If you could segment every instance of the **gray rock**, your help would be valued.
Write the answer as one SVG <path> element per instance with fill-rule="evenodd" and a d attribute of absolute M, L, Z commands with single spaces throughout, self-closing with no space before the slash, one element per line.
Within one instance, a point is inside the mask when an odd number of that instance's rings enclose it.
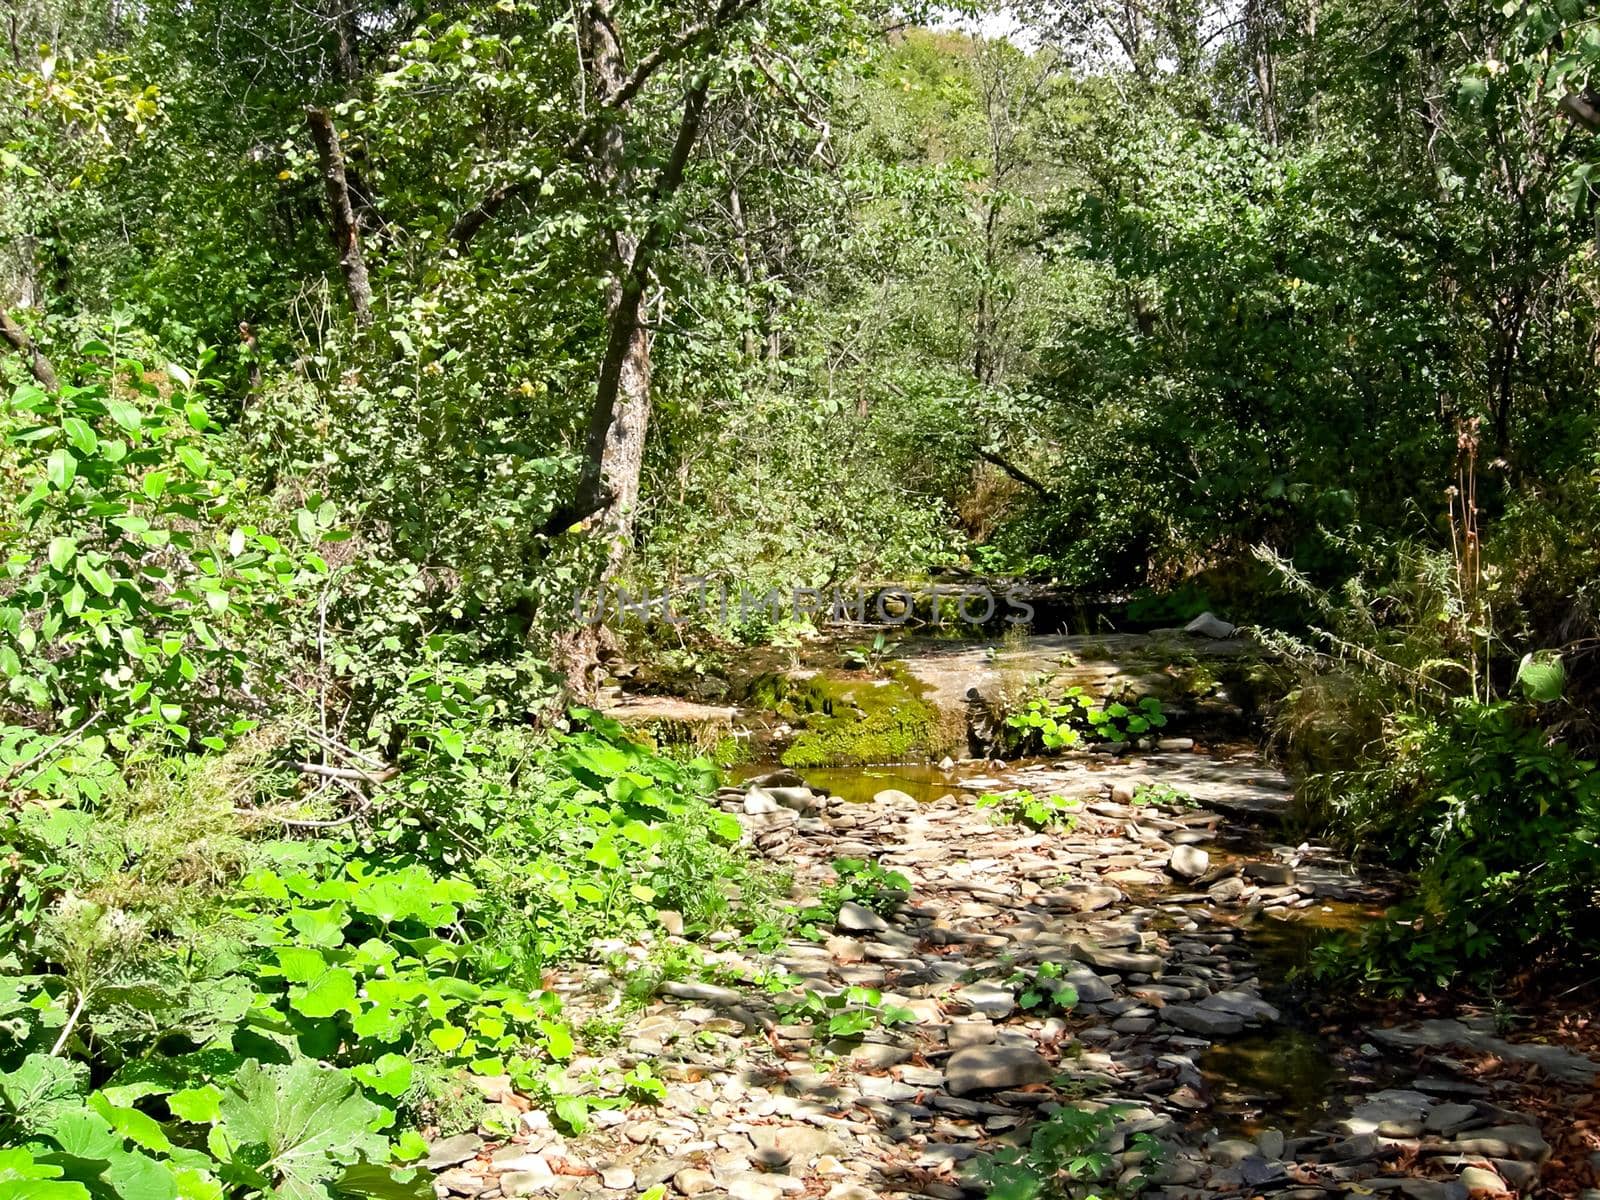
<path fill-rule="evenodd" d="M 1036 1051 L 1026 1046 L 987 1045 L 969 1047 L 956 1051 L 945 1064 L 946 1090 L 953 1096 L 962 1096 L 979 1090 L 999 1090 L 1048 1081 L 1054 1075 L 1054 1067 Z"/>
<path fill-rule="evenodd" d="M 1189 880 L 1196 879 L 1205 874 L 1210 865 L 1209 853 L 1193 845 L 1178 845 L 1173 848 L 1169 857 L 1167 869 L 1178 878 Z"/>
<path fill-rule="evenodd" d="M 994 1019 L 1003 1019 L 1009 1016 L 1015 1008 L 1015 998 L 1011 990 L 994 984 L 979 982 L 956 990 L 952 996 L 972 1012 Z"/>
<path fill-rule="evenodd" d="M 1243 866 L 1243 873 L 1248 879 L 1260 883 L 1281 886 L 1292 884 L 1295 880 L 1294 869 L 1285 864 L 1273 862 L 1253 862 Z"/>
<path fill-rule="evenodd" d="M 1186 1031 L 1208 1037 L 1226 1036 L 1240 1032 L 1244 1026 L 1243 1019 L 1231 1013 L 1203 1008 L 1195 1005 L 1180 1004 L 1167 1006 L 1160 1010 L 1161 1019 Z"/>
<path fill-rule="evenodd" d="M 1069 947 L 1072 956 L 1098 969 L 1132 973 L 1153 974 L 1160 973 L 1166 965 L 1160 955 L 1124 951 L 1105 947 L 1093 942 L 1075 941 Z"/>
<path fill-rule="evenodd" d="M 1228 1139 L 1214 1143 L 1210 1148 L 1209 1154 L 1212 1162 L 1226 1167 L 1238 1165 L 1248 1158 L 1257 1154 L 1257 1147 L 1254 1142 L 1238 1139 Z"/>
<path fill-rule="evenodd" d="M 878 791 L 873 798 L 876 803 L 899 807 L 916 807 L 915 798 L 902 790 L 890 788 Z"/>
<path fill-rule="evenodd" d="M 671 980 L 661 983 L 659 990 L 662 994 L 689 1001 L 719 1006 L 738 1005 L 744 997 L 738 992 L 725 987 L 697 981 L 676 981 Z"/>
<path fill-rule="evenodd" d="M 1248 887 L 1243 879 L 1237 876 L 1232 876 L 1219 881 L 1208 888 L 1206 892 L 1213 902 L 1228 904 L 1237 903 L 1242 900 Z"/>
<path fill-rule="evenodd" d="M 1468 1104 L 1452 1102 L 1438 1104 L 1427 1113 L 1425 1124 L 1426 1131 L 1446 1136 L 1453 1134 L 1462 1127 L 1477 1118 L 1478 1114 L 1475 1107 Z"/>
<path fill-rule="evenodd" d="M 780 807 L 776 799 L 764 789 L 759 787 L 753 787 L 743 796 L 742 807 L 744 813 L 749 816 L 755 816 L 776 813 Z"/>
<path fill-rule="evenodd" d="M 498 1177 L 499 1185 L 503 1194 L 510 1197 L 532 1195 L 553 1189 L 561 1183 L 561 1179 L 546 1165 L 542 1171 L 522 1169 L 503 1172 Z"/>
<path fill-rule="evenodd" d="M 837 923 L 839 928 L 851 932 L 869 932 L 880 933 L 890 931 L 891 927 L 883 918 L 874 911 L 852 901 L 846 901 L 841 905 Z"/>
<path fill-rule="evenodd" d="M 1286 1145 L 1286 1137 L 1282 1131 L 1273 1128 L 1262 1131 L 1256 1138 L 1257 1145 L 1263 1157 L 1275 1160 L 1283 1157 Z"/>
<path fill-rule="evenodd" d="M 1122 898 L 1121 890 L 1113 887 L 1097 885 L 1084 885 L 1060 889 L 1045 895 L 1045 902 L 1053 907 L 1063 908 L 1082 913 L 1102 910 Z"/>
<path fill-rule="evenodd" d="M 763 789 L 778 805 L 802 814 L 808 814 L 822 807 L 823 799 L 809 788 L 802 786 L 788 786 L 774 787 L 770 786 Z"/>
<path fill-rule="evenodd" d="M 1229 639 L 1237 632 L 1237 627 L 1219 618 L 1207 610 L 1184 626 L 1184 632 L 1190 635 L 1218 639 Z"/>
<path fill-rule="evenodd" d="M 1235 990 L 1223 990 L 1206 997 L 1198 1005 L 1203 1009 L 1230 1014 L 1246 1021 L 1260 1021 L 1275 1022 L 1281 1016 L 1275 1007 L 1251 993 Z"/>
<path fill-rule="evenodd" d="M 462 1133 L 430 1143 L 424 1165 L 430 1170 L 439 1171 L 476 1157 L 485 1145 L 483 1138 L 474 1133 Z"/>
<path fill-rule="evenodd" d="M 1452 1153 L 1528 1161 L 1544 1162 L 1549 1156 L 1552 1150 L 1538 1129 L 1530 1126 L 1497 1126 L 1473 1132 L 1456 1140 L 1450 1147 Z"/>

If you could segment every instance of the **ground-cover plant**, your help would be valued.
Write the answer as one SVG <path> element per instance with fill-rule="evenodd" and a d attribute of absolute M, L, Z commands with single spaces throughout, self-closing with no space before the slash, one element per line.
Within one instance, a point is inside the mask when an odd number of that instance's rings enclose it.
<path fill-rule="evenodd" d="M 1166 724 L 1168 719 L 1158 697 L 1145 697 L 1131 704 L 1113 700 L 1098 704 L 1090 701 L 1081 687 L 1073 686 L 1057 696 L 1035 696 L 1028 699 L 1020 711 L 1009 714 L 1005 719 L 1009 748 L 1013 753 L 1054 752 L 1069 749 L 1080 744 L 1085 738 L 1119 745 L 1144 739 Z"/>
<path fill-rule="evenodd" d="M 1075 828 L 1084 802 L 1078 799 L 1056 795 L 1040 798 L 1024 788 L 1001 793 L 988 793 L 980 797 L 975 806 L 991 811 L 997 821 L 1022 824 L 1037 831 L 1052 829 L 1067 831 Z"/>
<path fill-rule="evenodd" d="M 784 1023 L 810 1022 L 819 1033 L 832 1038 L 847 1040 L 857 1038 L 874 1028 L 886 1028 L 913 1022 L 916 1014 L 902 1006 L 884 1004 L 881 990 L 856 985 L 829 994 L 809 988 L 796 1000 L 776 999 L 774 1005 Z"/>
<path fill-rule="evenodd" d="M 1078 1004 L 1078 993 L 1075 987 L 1064 978 L 1064 968 L 1058 963 L 1044 961 L 1031 970 L 1020 969 L 1013 974 L 1007 983 L 1018 992 L 1017 1003 L 1023 1010 L 1069 1012 Z"/>
<path fill-rule="evenodd" d="M 1108 1173 L 1117 1159 L 1106 1146 L 1111 1133 L 1128 1106 L 1088 1106 L 1064 1105 L 1035 1127 L 1027 1145 L 991 1154 L 978 1161 L 977 1176 L 988 1188 L 989 1200 L 1066 1200 L 1071 1197 L 1096 1200 L 1085 1188 Z M 1129 1148 L 1144 1153 L 1146 1165 L 1153 1166 L 1160 1158 L 1161 1145 L 1146 1133 L 1132 1136 Z M 1131 1195 L 1145 1184 L 1141 1176 L 1127 1190 Z"/>

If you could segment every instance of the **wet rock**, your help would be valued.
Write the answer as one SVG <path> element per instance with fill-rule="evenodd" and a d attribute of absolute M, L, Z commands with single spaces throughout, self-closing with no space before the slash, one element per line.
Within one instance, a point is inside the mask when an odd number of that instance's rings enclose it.
<path fill-rule="evenodd" d="M 1167 1006 L 1160 1010 L 1161 1019 L 1186 1031 L 1208 1037 L 1227 1036 L 1241 1032 L 1244 1027 L 1243 1019 L 1231 1013 L 1204 1008 L 1194 1005 L 1181 1004 Z"/>
<path fill-rule="evenodd" d="M 946 1089 L 951 1095 L 959 1097 L 980 1090 L 999 1090 L 1048 1081 L 1054 1075 L 1054 1067 L 1035 1050 L 1021 1046 L 989 1045 L 963 1048 L 952 1055 L 945 1066 Z"/>
<path fill-rule="evenodd" d="M 1243 873 L 1246 878 L 1255 882 L 1269 885 L 1284 886 L 1292 884 L 1295 880 L 1295 871 L 1286 864 L 1273 862 L 1253 862 L 1243 866 Z"/>
<path fill-rule="evenodd" d="M 1188 880 L 1196 879 L 1205 874 L 1210 865 L 1210 857 L 1207 852 L 1193 845 L 1179 845 L 1174 847 L 1169 857 L 1167 869 L 1178 878 Z"/>
<path fill-rule="evenodd" d="M 1234 990 L 1223 990 L 1206 997 L 1198 1003 L 1200 1008 L 1235 1016 L 1245 1021 L 1259 1021 L 1274 1022 L 1279 1020 L 1280 1014 L 1274 1006 L 1250 993 Z"/>

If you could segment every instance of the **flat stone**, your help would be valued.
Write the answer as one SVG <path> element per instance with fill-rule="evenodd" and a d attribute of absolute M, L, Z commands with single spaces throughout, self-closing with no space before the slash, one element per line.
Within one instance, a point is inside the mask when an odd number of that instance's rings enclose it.
<path fill-rule="evenodd" d="M 602 1186 L 609 1190 L 631 1190 L 635 1183 L 635 1174 L 632 1168 L 627 1166 L 613 1166 L 601 1169 L 600 1176 Z"/>
<path fill-rule="evenodd" d="M 727 1189 L 730 1200 L 779 1200 L 784 1193 L 782 1187 L 771 1180 L 755 1175 L 743 1175 L 731 1181 Z"/>
<path fill-rule="evenodd" d="M 498 1177 L 498 1182 L 503 1194 L 507 1196 L 533 1195 L 553 1189 L 561 1183 L 561 1179 L 546 1165 L 543 1171 L 519 1169 L 503 1172 Z"/>
<path fill-rule="evenodd" d="M 1122 894 L 1119 889 L 1107 886 L 1084 885 L 1080 887 L 1068 888 L 1048 893 L 1044 898 L 1044 902 L 1052 907 L 1063 908 L 1076 912 L 1083 913 L 1101 910 L 1121 899 Z"/>
<path fill-rule="evenodd" d="M 691 1166 L 682 1168 L 672 1176 L 672 1182 L 675 1189 L 679 1194 L 691 1197 L 698 1196 L 716 1189 L 717 1185 L 715 1177 L 709 1172 L 700 1168 Z"/>
<path fill-rule="evenodd" d="M 994 984 L 979 982 L 956 990 L 952 996 L 967 1008 L 980 1015 L 994 1019 L 1003 1019 L 1011 1014 L 1015 1007 L 1015 998 L 1011 990 Z"/>
<path fill-rule="evenodd" d="M 899 807 L 915 807 L 917 803 L 915 798 L 902 790 L 890 788 L 881 790 L 875 793 L 873 798 L 876 803 Z"/>
<path fill-rule="evenodd" d="M 662 994 L 689 1001 L 726 1007 L 740 1004 L 744 998 L 740 993 L 732 989 L 698 981 L 664 981 L 658 989 Z"/>
<path fill-rule="evenodd" d="M 1098 969 L 1132 973 L 1157 974 L 1163 970 L 1165 962 L 1159 955 L 1126 951 L 1110 948 L 1088 941 L 1075 941 L 1068 947 L 1074 957 Z"/>
<path fill-rule="evenodd" d="M 1477 1109 L 1472 1105 L 1454 1102 L 1440 1103 L 1429 1110 L 1426 1117 L 1425 1128 L 1427 1132 L 1448 1136 L 1454 1133 L 1466 1124 L 1477 1118 L 1478 1114 Z"/>
<path fill-rule="evenodd" d="M 1294 869 L 1285 864 L 1273 862 L 1253 862 L 1245 865 L 1242 870 L 1246 878 L 1258 883 L 1279 886 L 1285 886 L 1293 883 L 1295 879 Z"/>
<path fill-rule="evenodd" d="M 462 1133 L 430 1143 L 424 1164 L 429 1170 L 439 1171 L 476 1157 L 485 1145 L 483 1138 L 474 1133 Z"/>
<path fill-rule="evenodd" d="M 1240 1139 L 1228 1139 L 1214 1143 L 1210 1148 L 1209 1153 L 1212 1162 L 1224 1166 L 1236 1166 L 1248 1158 L 1258 1154 L 1258 1148 L 1254 1142 Z"/>
<path fill-rule="evenodd" d="M 951 1022 L 946 1028 L 947 1044 L 954 1049 L 970 1046 L 986 1045 L 993 1042 L 997 1036 L 994 1024 L 986 1018 L 980 1016 Z"/>
<path fill-rule="evenodd" d="M 891 926 L 876 912 L 852 901 L 846 901 L 840 907 L 837 925 L 841 929 L 852 932 L 870 932 L 879 933 L 891 931 Z"/>
<path fill-rule="evenodd" d="M 1498 1126 L 1476 1131 L 1458 1139 L 1449 1146 L 1450 1152 L 1459 1154 L 1542 1162 L 1549 1157 L 1551 1149 L 1538 1129 L 1530 1126 Z"/>
<path fill-rule="evenodd" d="M 1240 1032 L 1244 1026 L 1244 1020 L 1231 1013 L 1208 1009 L 1193 1005 L 1180 1004 L 1166 1006 L 1159 1011 L 1161 1019 L 1186 1031 L 1208 1037 L 1226 1036 Z"/>
<path fill-rule="evenodd" d="M 1280 1014 L 1275 1007 L 1251 993 L 1237 990 L 1224 990 L 1206 997 L 1198 1003 L 1201 1008 L 1233 1015 L 1247 1021 L 1278 1021 Z"/>
<path fill-rule="evenodd" d="M 953 1096 L 962 1096 L 979 1090 L 998 1090 L 1045 1082 L 1053 1077 L 1056 1069 L 1036 1051 L 1024 1046 L 991 1045 L 967 1047 L 954 1053 L 945 1065 L 946 1089 Z"/>

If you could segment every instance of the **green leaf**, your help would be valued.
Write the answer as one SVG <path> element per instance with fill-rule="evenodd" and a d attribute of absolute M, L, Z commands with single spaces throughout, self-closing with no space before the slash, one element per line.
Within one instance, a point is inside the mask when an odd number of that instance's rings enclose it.
<path fill-rule="evenodd" d="M 103 403 L 111 419 L 124 430 L 131 433 L 139 430 L 143 422 L 143 415 L 137 407 L 123 400 L 114 398 L 105 398 Z"/>
<path fill-rule="evenodd" d="M 1548 703 L 1560 699 L 1564 691 L 1566 679 L 1563 661 L 1559 653 L 1540 652 L 1527 654 L 1521 661 L 1516 678 L 1528 699 L 1538 703 Z"/>
<path fill-rule="evenodd" d="M 384 1095 L 396 1098 L 403 1096 L 410 1087 L 413 1075 L 413 1069 L 410 1059 L 392 1052 L 383 1055 L 373 1063 L 358 1065 L 352 1069 L 352 1074 L 365 1086 Z"/>
<path fill-rule="evenodd" d="M 253 1060 L 247 1061 L 228 1084 L 219 1106 L 221 1121 L 213 1145 L 225 1151 L 230 1161 L 277 1180 L 275 1195 L 285 1200 L 324 1200 L 327 1183 L 343 1174 L 343 1167 L 387 1158 L 387 1140 L 372 1131 L 387 1119 L 383 1110 L 363 1096 L 356 1081 L 347 1073 L 305 1058 L 285 1066 L 263 1067 Z"/>
<path fill-rule="evenodd" d="M 50 485 L 61 491 L 67 490 L 76 477 L 78 461 L 70 451 L 63 447 L 52 451 L 47 459 L 46 476 Z"/>
<path fill-rule="evenodd" d="M 169 1109 L 178 1119 L 199 1124 L 211 1124 L 220 1119 L 222 1091 L 214 1084 L 208 1083 L 198 1087 L 181 1090 L 170 1095 L 167 1099 Z"/>
<path fill-rule="evenodd" d="M 204 479 L 209 471 L 209 462 L 205 455 L 195 448 L 188 446 L 179 446 L 176 451 L 176 456 L 179 461 L 190 474 L 197 479 Z"/>
<path fill-rule="evenodd" d="M 297 1011 L 308 1018 L 323 1019 L 345 1011 L 358 1012 L 356 979 L 352 972 L 342 966 L 329 969 L 307 987 L 290 989 L 290 1005 Z"/>
<path fill-rule="evenodd" d="M 62 428 L 68 442 L 82 454 L 86 456 L 93 454 L 98 446 L 98 439 L 91 426 L 81 418 L 69 417 L 62 421 Z"/>

